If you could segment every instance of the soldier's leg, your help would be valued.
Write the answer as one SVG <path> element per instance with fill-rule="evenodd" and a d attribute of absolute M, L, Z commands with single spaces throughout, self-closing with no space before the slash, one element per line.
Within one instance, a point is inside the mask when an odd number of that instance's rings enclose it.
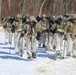
<path fill-rule="evenodd" d="M 24 52 L 24 37 L 22 37 L 20 36 L 18 44 L 19 53 L 21 57 L 22 57 L 22 56 Z"/>
<path fill-rule="evenodd" d="M 73 44 L 72 37 L 71 39 L 70 35 L 68 35 L 67 42 L 67 56 L 72 56 L 72 54 Z"/>
<path fill-rule="evenodd" d="M 55 39 L 56 37 L 56 52 L 57 56 L 61 56 L 61 51 L 60 42 L 60 38 L 59 34 L 56 34 Z"/>
<path fill-rule="evenodd" d="M 16 45 L 17 33 L 18 32 L 15 32 L 14 35 L 14 47 L 16 46 L 15 43 Z"/>
<path fill-rule="evenodd" d="M 18 53 L 19 55 L 19 50 L 18 46 L 20 35 L 18 32 L 16 39 L 15 46 L 15 53 Z"/>
<path fill-rule="evenodd" d="M 5 30 L 5 42 L 6 44 L 10 42 L 8 41 L 9 39 L 9 32 L 8 34 L 7 30 Z"/>
<path fill-rule="evenodd" d="M 31 58 L 31 41 L 29 37 L 26 37 L 26 49 L 27 59 L 30 58 Z"/>
<path fill-rule="evenodd" d="M 41 34 L 40 37 L 39 44 L 41 48 L 43 44 L 43 34 Z"/>
<path fill-rule="evenodd" d="M 12 40 L 13 34 L 11 33 L 9 33 L 9 43 L 12 44 Z"/>
<path fill-rule="evenodd" d="M 56 38 L 56 34 L 54 34 L 53 37 L 53 48 L 56 52 L 56 47 L 57 43 Z"/>
<path fill-rule="evenodd" d="M 52 46 L 52 37 L 53 36 L 49 35 L 48 39 L 47 42 L 48 40 L 47 45 L 47 50 L 52 50 L 53 49 Z"/>
<path fill-rule="evenodd" d="M 46 34 L 44 32 L 43 37 L 43 46 L 45 49 L 46 45 Z"/>
<path fill-rule="evenodd" d="M 74 39 L 73 42 L 73 52 L 72 50 L 73 57 L 76 56 L 76 39 Z"/>
<path fill-rule="evenodd" d="M 32 51 L 33 49 L 32 53 L 32 57 L 35 58 L 36 58 L 36 56 L 38 45 L 38 41 L 35 39 L 33 39 L 32 42 Z"/>
<path fill-rule="evenodd" d="M 23 47 L 25 51 L 26 43 L 26 36 L 24 36 Z"/>
<path fill-rule="evenodd" d="M 22 50 L 24 50 L 26 39 L 25 41 L 24 37 L 22 37 Z"/>
<path fill-rule="evenodd" d="M 61 51 L 62 49 L 61 53 L 61 57 L 64 58 L 66 57 L 66 52 L 67 48 L 66 50 L 67 46 L 67 41 L 65 40 L 64 39 L 62 43 L 62 47 Z"/>

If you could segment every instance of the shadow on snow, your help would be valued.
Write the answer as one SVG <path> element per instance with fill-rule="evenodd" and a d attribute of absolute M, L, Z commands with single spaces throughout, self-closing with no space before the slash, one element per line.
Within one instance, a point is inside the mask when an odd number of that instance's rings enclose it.
<path fill-rule="evenodd" d="M 1 56 L 3 55 L 1 55 L 0 58 L 5 59 L 9 59 L 20 60 L 25 61 L 27 60 L 20 57 L 16 56 L 13 54 L 8 53 L 6 52 L 2 52 L 1 50 L 0 54 L 8 54 L 8 55 Z M 15 56 L 12 56 L 13 55 Z"/>
<path fill-rule="evenodd" d="M 14 50 L 14 47 L 0 47 L 1 49 L 5 49 Z"/>
<path fill-rule="evenodd" d="M 37 52 L 37 56 L 40 57 L 47 58 L 48 57 L 50 59 L 56 60 L 56 54 L 49 54 L 45 51 L 47 50 L 43 48 L 39 48 Z"/>

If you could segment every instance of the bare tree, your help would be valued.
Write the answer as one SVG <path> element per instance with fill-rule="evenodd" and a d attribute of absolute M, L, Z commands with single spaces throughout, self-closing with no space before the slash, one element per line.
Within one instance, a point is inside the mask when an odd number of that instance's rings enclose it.
<path fill-rule="evenodd" d="M 0 0 L 0 23 L 1 21 L 1 12 L 2 4 L 2 0 Z"/>
<path fill-rule="evenodd" d="M 45 4 L 46 0 L 44 0 L 41 5 L 39 13 L 39 16 L 41 16 L 43 5 Z"/>
<path fill-rule="evenodd" d="M 48 16 L 52 15 L 56 15 L 63 14 L 61 15 L 68 13 L 76 13 L 76 7 L 75 3 L 76 5 L 76 0 L 5 0 L 0 0 L 0 16 L 1 18 L 1 14 L 3 18 L 3 16 L 8 16 L 9 15 L 9 11 L 10 11 L 10 15 L 15 15 L 19 13 L 23 14 L 23 15 L 27 14 L 35 16 L 39 15 L 40 17 L 42 13 L 44 13 Z M 1 4 L 2 6 L 2 14 L 1 13 Z M 2 1 L 4 2 L 1 3 L 1 1 Z"/>
<path fill-rule="evenodd" d="M 12 1 L 8 0 L 8 4 L 9 10 L 9 15 L 11 15 L 11 2 Z"/>

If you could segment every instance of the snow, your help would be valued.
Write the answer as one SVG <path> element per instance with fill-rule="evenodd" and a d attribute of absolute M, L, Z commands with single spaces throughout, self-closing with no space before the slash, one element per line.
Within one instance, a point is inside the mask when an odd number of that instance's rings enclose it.
<path fill-rule="evenodd" d="M 37 54 L 37 59 L 36 59 L 32 61 L 27 61 L 26 58 L 26 49 L 24 55 L 22 56 L 24 57 L 22 57 L 15 55 L 14 54 L 14 42 L 11 47 L 10 47 L 9 43 L 8 45 L 4 44 L 4 38 L 5 40 L 4 33 L 5 32 L 0 32 L 0 37 L 1 35 L 0 40 L 0 75 L 76 75 L 76 59 L 74 58 L 58 59 L 56 59 L 56 57 L 55 53 L 50 53 L 52 54 L 47 53 L 45 49 L 41 48 L 38 49 Z M 9 53 L 9 51 L 10 49 L 11 53 Z"/>
<path fill-rule="evenodd" d="M 34 69 L 35 71 L 33 72 L 37 74 L 34 75 L 76 75 L 76 59 L 70 58 L 71 59 L 58 60 L 54 62 L 50 63 L 50 62 L 45 63 L 42 65 Z"/>

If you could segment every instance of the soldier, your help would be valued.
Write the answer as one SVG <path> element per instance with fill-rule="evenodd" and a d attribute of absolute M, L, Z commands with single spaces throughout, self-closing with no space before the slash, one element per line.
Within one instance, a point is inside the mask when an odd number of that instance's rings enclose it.
<path fill-rule="evenodd" d="M 64 34 L 65 32 L 64 37 L 64 47 L 63 52 L 62 55 L 63 53 L 63 58 L 67 56 L 72 56 L 72 51 L 73 45 L 72 36 L 73 26 L 72 22 L 68 20 L 65 26 L 64 27 Z"/>
<path fill-rule="evenodd" d="M 5 42 L 6 44 L 10 43 L 11 45 L 12 41 L 12 33 L 11 28 L 12 30 L 12 25 L 10 19 L 11 17 L 9 15 L 9 17 L 5 19 L 3 26 L 5 30 Z"/>
<path fill-rule="evenodd" d="M 53 49 L 53 36 L 55 32 L 56 28 L 55 17 L 54 15 L 51 19 L 51 17 L 47 20 L 49 20 L 49 29 L 47 29 L 47 34 L 48 32 L 47 39 L 47 51 L 50 51 L 48 50 L 52 51 Z"/>
<path fill-rule="evenodd" d="M 7 40 L 8 37 L 7 34 L 8 34 L 6 29 L 7 27 L 7 20 L 6 19 L 8 18 L 4 18 L 3 21 L 3 26 L 5 34 L 5 44 L 9 43 L 8 42 L 8 38 Z"/>
<path fill-rule="evenodd" d="M 76 14 L 74 14 L 73 19 L 73 29 L 72 33 L 73 43 L 73 57 L 76 56 Z"/>
<path fill-rule="evenodd" d="M 27 24 L 25 25 L 26 29 L 25 27 L 26 31 L 26 47 L 27 59 L 30 60 L 32 59 L 30 58 L 36 58 L 36 55 L 38 44 L 37 38 L 36 40 L 38 29 L 37 31 L 38 25 L 36 24 L 37 20 L 34 18 L 36 17 L 30 16 L 30 20 L 29 24 Z"/>
<path fill-rule="evenodd" d="M 54 36 L 54 43 L 55 41 L 54 45 L 55 43 L 55 48 L 57 56 L 61 56 L 61 51 L 63 39 L 64 33 L 62 22 L 62 18 L 60 18 L 56 21 L 59 21 L 55 24 L 57 24 L 56 30 Z"/>
<path fill-rule="evenodd" d="M 46 20 L 46 15 L 42 15 L 42 19 L 38 22 L 40 29 L 40 41 L 39 39 L 40 44 L 44 45 L 42 46 L 45 47 L 46 47 L 46 31 L 49 27 L 49 23 L 47 19 Z"/>
<path fill-rule="evenodd" d="M 23 26 L 22 19 L 22 15 L 21 14 L 17 14 L 16 21 L 14 21 L 12 25 L 14 25 L 15 29 L 15 33 L 14 37 L 15 41 L 15 54 L 19 55 L 20 53 L 19 46 L 20 48 L 19 43 L 21 36 Z M 23 53 L 23 52 L 22 51 L 22 53 Z"/>
<path fill-rule="evenodd" d="M 26 22 L 28 25 L 29 21 L 29 16 L 30 18 L 29 14 L 26 14 L 25 18 L 26 16 Z"/>

